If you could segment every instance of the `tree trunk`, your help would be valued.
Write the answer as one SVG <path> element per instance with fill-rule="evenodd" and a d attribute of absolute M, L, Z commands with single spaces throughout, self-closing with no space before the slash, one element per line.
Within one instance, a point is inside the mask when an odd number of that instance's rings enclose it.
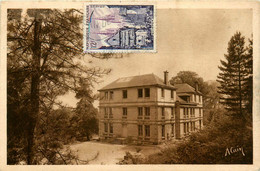
<path fill-rule="evenodd" d="M 28 118 L 28 123 L 27 150 L 27 163 L 28 165 L 33 164 L 34 154 L 34 135 L 35 127 L 36 125 L 39 112 L 39 95 L 40 75 L 40 65 L 41 47 L 40 38 L 41 25 L 41 21 L 36 19 L 35 18 L 34 31 L 34 45 L 32 49 L 33 53 L 32 66 L 31 89 L 30 100 L 30 110 Z"/>

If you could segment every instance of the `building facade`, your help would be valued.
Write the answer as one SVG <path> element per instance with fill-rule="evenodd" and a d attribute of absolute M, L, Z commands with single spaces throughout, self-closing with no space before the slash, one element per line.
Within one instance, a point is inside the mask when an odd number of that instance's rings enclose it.
<path fill-rule="evenodd" d="M 149 142 L 156 144 L 169 140 L 181 138 L 190 134 L 190 132 L 203 128 L 203 111 L 202 94 L 198 91 L 198 87 L 194 88 L 186 84 L 178 84 L 173 86 L 168 83 L 168 74 L 167 70 L 164 74 L 164 80 L 153 74 L 142 75 L 130 77 L 120 78 L 110 84 L 99 90 L 100 94 L 99 115 L 99 133 L 100 139 L 117 138 L 125 138 L 130 137 L 136 141 Z"/>

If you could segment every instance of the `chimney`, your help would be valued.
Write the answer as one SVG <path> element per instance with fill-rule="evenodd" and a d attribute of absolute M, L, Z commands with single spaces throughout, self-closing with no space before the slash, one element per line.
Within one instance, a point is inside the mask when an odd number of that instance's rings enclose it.
<path fill-rule="evenodd" d="M 196 81 L 195 84 L 195 91 L 198 92 L 198 81 Z"/>
<path fill-rule="evenodd" d="M 168 71 L 166 71 L 168 70 L 164 71 L 164 84 L 167 85 L 168 85 Z"/>

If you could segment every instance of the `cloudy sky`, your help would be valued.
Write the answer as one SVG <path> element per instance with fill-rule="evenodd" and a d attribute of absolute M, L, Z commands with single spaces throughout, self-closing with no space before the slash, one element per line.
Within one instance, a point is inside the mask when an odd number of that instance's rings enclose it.
<path fill-rule="evenodd" d="M 163 78 L 163 71 L 168 70 L 170 77 L 174 76 L 180 71 L 194 71 L 206 81 L 209 80 L 215 80 L 219 72 L 218 66 L 220 63 L 220 59 L 224 59 L 224 55 L 227 51 L 228 42 L 232 36 L 236 31 L 240 31 L 246 38 L 250 38 L 252 33 L 252 11 L 249 9 L 193 9 L 157 9 L 157 16 L 156 32 L 157 36 L 157 53 L 140 53 L 130 54 L 121 59 L 97 60 L 92 60 L 96 65 L 108 68 L 112 68 L 112 72 L 103 78 L 103 82 L 97 85 L 95 91 L 99 89 L 120 77 L 123 77 L 153 73 Z M 77 103 L 73 98 L 74 94 L 70 93 L 62 98 L 65 104 L 73 106 Z"/>

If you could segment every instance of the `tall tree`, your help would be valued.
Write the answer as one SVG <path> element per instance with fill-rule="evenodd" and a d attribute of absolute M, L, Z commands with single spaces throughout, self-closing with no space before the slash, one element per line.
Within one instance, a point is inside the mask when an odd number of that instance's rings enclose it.
<path fill-rule="evenodd" d="M 243 94 L 242 94 L 245 98 L 244 97 L 245 105 L 245 115 L 249 122 L 247 123 L 252 123 L 252 113 L 253 95 L 253 39 L 249 39 L 249 44 L 247 48 L 247 51 L 245 57 L 245 67 L 247 74 L 245 78 L 245 81 L 242 86 L 243 86 Z"/>
<path fill-rule="evenodd" d="M 98 124 L 97 115 L 98 111 L 97 110 L 93 105 L 94 100 L 95 98 L 92 94 L 92 92 L 90 88 L 90 83 L 86 80 L 81 79 L 80 82 L 80 86 L 76 94 L 76 98 L 79 99 L 75 111 L 75 116 L 74 118 L 77 122 L 77 130 L 79 131 L 79 135 L 82 137 L 86 137 L 88 141 L 90 140 L 90 136 L 93 134 L 98 132 Z"/>
<path fill-rule="evenodd" d="M 110 70 L 103 69 L 96 67 L 90 67 L 89 63 L 88 56 L 82 52 L 82 47 L 83 43 L 82 26 L 83 13 L 75 9 L 60 10 L 54 9 L 29 9 L 23 14 L 21 9 L 8 9 L 8 16 L 7 38 L 8 42 L 7 64 L 8 84 L 8 100 L 7 98 L 8 108 L 7 114 L 8 120 L 8 149 L 9 155 L 16 152 L 12 150 L 17 146 L 17 141 L 21 142 L 19 148 L 23 153 L 27 164 L 37 164 L 35 157 L 35 134 L 36 128 L 39 120 L 44 113 L 45 109 L 52 109 L 56 102 L 56 97 L 62 95 L 70 90 L 75 92 L 79 86 L 80 78 L 88 79 L 90 84 L 98 80 L 97 79 L 110 72 Z M 111 54 L 98 55 L 96 54 L 91 57 L 102 58 L 111 58 Z M 11 156 L 10 163 L 15 163 L 18 161 Z"/>
<path fill-rule="evenodd" d="M 223 94 L 223 99 L 222 97 L 221 103 L 223 103 L 230 114 L 245 121 L 246 117 L 243 111 L 247 100 L 244 95 L 248 93 L 244 86 L 245 83 L 250 74 L 251 67 L 248 59 L 251 58 L 246 53 L 245 43 L 245 39 L 240 32 L 236 32 L 231 38 L 228 44 L 227 53 L 225 56 L 225 61 L 221 59 L 221 66 L 219 66 L 220 72 L 217 80 L 220 84 L 219 89 L 219 93 Z"/>

